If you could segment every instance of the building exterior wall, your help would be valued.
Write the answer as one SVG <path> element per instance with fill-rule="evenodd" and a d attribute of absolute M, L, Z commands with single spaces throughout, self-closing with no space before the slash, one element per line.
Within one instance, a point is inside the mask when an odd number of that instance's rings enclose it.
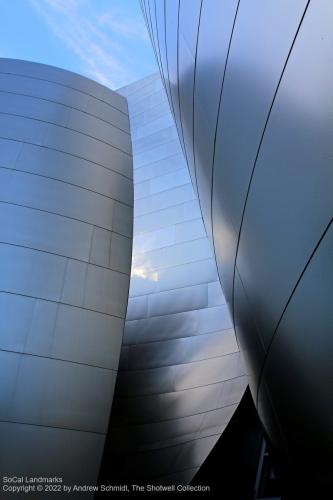
<path fill-rule="evenodd" d="M 120 352 L 127 302 L 131 259 L 133 194 L 131 145 L 127 107 L 125 99 L 106 88 L 81 76 L 53 67 L 16 60 L 0 59 L 0 367 L 1 375 L 0 418 L 0 470 L 2 476 L 59 476 L 66 483 L 93 484 L 97 478 L 109 417 Z"/>
<path fill-rule="evenodd" d="M 102 477 L 117 483 L 188 483 L 192 478 L 222 433 L 242 397 L 247 382 L 227 307 L 218 280 L 217 272 L 210 245 L 206 236 L 197 199 L 192 186 L 164 89 L 159 75 L 155 74 L 119 90 L 128 100 L 133 146 L 134 181 L 134 240 L 130 295 L 110 427 L 110 438 L 107 446 Z"/>
<path fill-rule="evenodd" d="M 333 454 L 332 431 L 332 325 L 332 219 L 332 95 L 333 71 L 331 18 L 333 7 L 331 2 L 283 1 L 276 2 L 256 1 L 185 0 L 151 1 L 143 0 L 141 4 L 160 69 L 199 198 L 207 232 L 213 240 L 219 273 L 235 324 L 236 331 L 250 376 L 250 387 L 262 421 L 272 441 L 294 464 L 299 463 L 324 485 L 332 485 L 331 468 Z"/>

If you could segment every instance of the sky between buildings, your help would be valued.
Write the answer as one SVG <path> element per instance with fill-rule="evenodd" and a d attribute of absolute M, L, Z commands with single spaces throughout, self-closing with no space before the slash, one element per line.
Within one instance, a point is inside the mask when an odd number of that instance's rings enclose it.
<path fill-rule="evenodd" d="M 23 59 L 56 66 L 82 74 L 114 89 L 121 87 L 157 71 L 157 67 L 140 8 L 139 0 L 0 0 L 1 29 L 0 34 L 0 57 Z"/>

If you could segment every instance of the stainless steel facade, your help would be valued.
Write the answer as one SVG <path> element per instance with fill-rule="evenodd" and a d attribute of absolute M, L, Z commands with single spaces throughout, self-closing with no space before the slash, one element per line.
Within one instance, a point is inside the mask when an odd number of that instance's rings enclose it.
<path fill-rule="evenodd" d="M 119 358 L 128 294 L 132 241 L 133 190 L 131 144 L 126 100 L 110 90 L 81 76 L 52 67 L 21 61 L 0 59 L 0 364 L 1 378 L 0 413 L 0 471 L 2 476 L 61 476 L 65 484 L 79 483 L 94 484 L 97 478 L 106 434 Z"/>
<path fill-rule="evenodd" d="M 219 273 L 250 377 L 251 390 L 264 426 L 272 441 L 292 463 L 300 462 L 323 486 L 332 485 L 333 442 L 332 359 L 333 296 L 332 280 L 333 230 L 331 225 L 333 204 L 332 190 L 333 60 L 332 1 L 286 1 L 155 0 L 143 0 L 141 4 L 168 96 L 191 172 L 193 183 L 197 187 L 207 232 L 213 240 Z"/>
<path fill-rule="evenodd" d="M 247 382 L 227 307 L 219 283 L 211 248 L 205 233 L 197 198 L 194 192 L 160 76 L 155 74 L 119 90 L 128 100 L 133 146 L 134 181 L 134 240 L 130 295 L 110 427 L 110 439 L 107 446 L 103 476 L 117 483 L 188 483 L 192 478 L 222 433 L 242 397 Z"/>

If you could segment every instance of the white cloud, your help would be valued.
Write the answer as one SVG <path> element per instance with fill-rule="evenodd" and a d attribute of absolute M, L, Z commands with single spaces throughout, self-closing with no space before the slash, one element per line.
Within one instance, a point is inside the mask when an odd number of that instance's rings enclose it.
<path fill-rule="evenodd" d="M 123 39 L 130 40 L 134 43 L 139 40 L 148 42 L 145 28 L 143 22 L 118 10 L 107 8 L 105 12 L 98 11 L 98 4 L 92 0 L 30 0 L 32 5 L 52 31 L 79 60 L 82 72 L 103 84 L 113 88 L 117 88 L 139 77 L 133 73 L 133 67 L 130 63 L 131 54 L 127 51 Z"/>
<path fill-rule="evenodd" d="M 98 17 L 99 24 L 108 28 L 113 32 L 122 37 L 127 38 L 139 39 L 148 41 L 149 39 L 147 31 L 143 23 L 138 22 L 138 20 L 130 17 L 125 17 L 118 11 L 114 9 L 102 14 Z"/>

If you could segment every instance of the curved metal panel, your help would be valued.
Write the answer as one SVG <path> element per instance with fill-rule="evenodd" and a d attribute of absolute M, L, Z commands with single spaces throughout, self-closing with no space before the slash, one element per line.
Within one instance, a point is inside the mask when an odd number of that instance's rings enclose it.
<path fill-rule="evenodd" d="M 331 486 L 332 442 L 333 429 L 332 424 L 332 393 L 330 385 L 331 381 L 327 379 L 332 360 L 333 298 L 332 279 L 331 274 L 327 272 L 331 265 L 333 250 L 333 232 L 331 225 L 315 251 L 288 305 L 274 337 L 265 366 L 263 380 L 259 393 L 259 408 L 262 412 L 264 425 L 274 438 L 281 428 L 289 447 L 299 453 L 304 453 L 307 460 L 310 455 L 316 455 L 316 470 L 321 482 L 329 491 Z M 280 402 L 278 423 L 272 418 L 268 418 L 264 408 L 271 408 L 271 400 Z M 304 315 L 304 304 L 309 305 L 312 314 Z M 302 345 L 302 356 L 299 356 L 299 345 Z M 306 442 L 303 437 L 305 432 L 307 437 Z M 279 439 L 275 445 L 281 446 Z M 286 400 L 285 393 L 291 396 Z M 321 448 L 318 454 L 318 443 Z M 304 319 L 300 326 L 300 318 Z M 280 362 L 283 358 L 283 368 Z M 304 425 L 299 425 L 300 420 Z"/>
<path fill-rule="evenodd" d="M 201 13 L 195 69 L 195 76 L 193 94 L 193 136 L 194 158 L 197 185 L 201 208 L 206 227 L 207 235 L 212 239 L 211 202 L 211 194 L 212 174 L 215 146 L 217 122 L 220 105 L 221 92 L 224 81 L 226 63 L 229 49 L 229 45 L 235 17 L 237 15 L 238 1 L 232 0 L 225 2 L 203 2 Z M 212 32 L 216 33 L 215 37 L 210 36 Z M 218 51 L 214 50 L 216 46 L 220 47 Z"/>
<path fill-rule="evenodd" d="M 106 448 L 102 477 L 115 483 L 133 482 L 166 484 L 174 482 L 187 484 L 205 459 L 230 419 L 241 398 L 247 383 L 230 318 L 218 280 L 215 264 L 185 162 L 179 151 L 179 144 L 170 111 L 150 99 L 162 89 L 160 77 L 156 75 L 119 90 L 128 98 L 131 127 L 133 137 L 135 197 L 134 244 L 130 293 L 124 339 L 109 432 L 109 441 Z M 173 151 L 175 142 L 179 152 Z M 163 103 L 168 102 L 165 93 Z"/>
<path fill-rule="evenodd" d="M 88 79 L 60 69 L 22 61 L 0 59 L 0 329 L 1 385 L 0 430 L 1 442 L 0 469 L 3 476 L 62 476 L 64 484 L 95 483 L 97 478 L 110 411 L 119 359 L 127 302 L 131 259 L 133 202 L 131 145 L 127 109 L 124 98 Z"/>
<path fill-rule="evenodd" d="M 212 189 L 212 210 L 215 250 L 220 274 L 228 301 L 232 307 L 234 270 L 238 241 L 245 202 L 257 153 L 269 111 L 289 49 L 306 5 L 304 1 L 293 2 L 291 7 L 288 2 L 264 2 L 260 1 L 252 3 L 240 2 L 232 37 L 221 99 L 221 105 L 216 134 Z M 281 38 L 281 29 L 285 34 Z M 260 11 L 260 15 L 253 14 Z M 269 22 L 274 18 L 274 23 Z"/>
<path fill-rule="evenodd" d="M 330 287 L 322 275 L 324 263 L 330 276 L 328 232 L 323 240 L 333 212 L 331 163 L 332 153 L 332 33 L 330 22 L 333 13 L 331 2 L 289 2 L 239 1 L 236 16 L 230 14 L 235 5 L 230 2 L 203 0 L 200 23 L 193 19 L 197 10 L 184 0 L 180 4 L 180 33 L 197 27 L 197 49 L 188 39 L 188 59 L 179 59 L 179 86 L 188 101 L 194 100 L 194 138 L 195 158 L 188 156 L 190 170 L 195 168 L 201 207 L 209 235 L 211 215 L 214 247 L 220 276 L 250 377 L 251 390 L 264 425 L 273 442 L 291 461 L 309 471 L 318 485 L 333 487 L 329 474 L 333 453 L 332 442 L 324 437 L 331 433 L 332 400 L 328 397 L 331 392 L 332 367 L 326 350 L 333 355 L 328 330 L 330 323 Z M 193 121 L 193 110 L 182 103 L 180 94 L 181 118 L 184 130 L 189 130 Z M 221 92 L 215 138 L 212 121 L 216 123 L 218 88 Z M 205 18 L 209 11 L 216 16 L 207 29 Z M 321 311 L 314 326 L 314 310 Z M 318 460 L 315 446 L 323 452 Z M 195 74 L 195 86 L 189 76 Z M 167 39 L 166 46 L 176 43 Z"/>

